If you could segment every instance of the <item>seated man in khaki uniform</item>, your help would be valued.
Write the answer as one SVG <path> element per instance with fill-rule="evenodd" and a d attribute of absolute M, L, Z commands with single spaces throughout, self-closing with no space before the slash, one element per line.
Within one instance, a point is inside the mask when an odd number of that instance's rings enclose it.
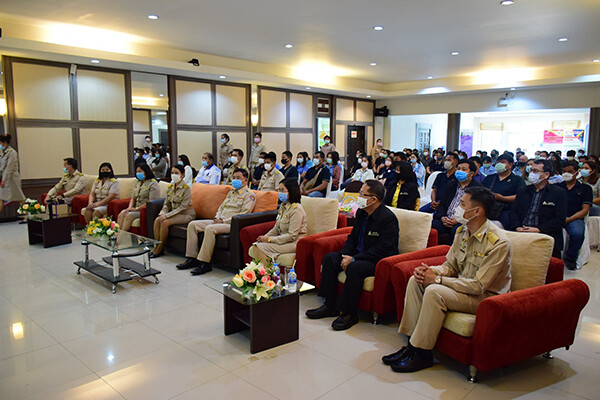
<path fill-rule="evenodd" d="M 462 226 L 458 228 L 451 248 L 443 265 L 430 267 L 424 264 L 414 270 L 414 276 L 410 278 L 406 291 L 405 308 L 399 330 L 409 338 L 408 344 L 397 352 L 383 357 L 382 361 L 396 372 L 412 372 L 433 366 L 432 351 L 442 326 L 447 310 L 475 314 L 479 303 L 488 297 L 508 292 L 511 284 L 511 245 L 504 231 L 489 221 L 487 217 L 494 205 L 494 194 L 484 187 L 471 187 L 466 189 L 454 216 Z"/>
<path fill-rule="evenodd" d="M 210 263 L 215 245 L 215 238 L 217 234 L 224 234 L 230 232 L 231 225 L 231 218 L 236 215 L 250 213 L 254 208 L 256 202 L 256 198 L 252 191 L 247 187 L 249 175 L 247 169 L 238 168 L 233 174 L 233 189 L 228 193 L 226 198 L 219 208 L 213 220 L 200 220 L 192 221 L 188 224 L 187 231 L 186 254 L 187 260 L 183 263 L 176 266 L 179 270 L 194 268 L 191 272 L 192 275 L 199 275 L 204 274 L 212 270 Z M 204 232 L 204 237 L 199 251 L 198 236 L 199 232 Z"/>
<path fill-rule="evenodd" d="M 65 174 L 59 182 L 49 191 L 45 200 L 45 204 L 54 203 L 62 203 L 71 204 L 73 197 L 84 193 L 87 182 L 85 176 L 77 170 L 78 164 L 77 160 L 73 158 L 65 158 L 64 161 L 63 171 Z"/>
<path fill-rule="evenodd" d="M 283 174 L 276 168 L 276 155 L 273 151 L 264 156 L 264 166 L 265 170 L 262 174 L 260 182 L 258 188 L 259 191 L 277 191 L 280 183 L 284 178 Z"/>

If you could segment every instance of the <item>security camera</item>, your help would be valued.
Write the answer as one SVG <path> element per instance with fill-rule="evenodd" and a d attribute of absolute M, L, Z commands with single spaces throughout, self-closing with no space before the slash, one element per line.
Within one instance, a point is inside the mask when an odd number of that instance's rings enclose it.
<path fill-rule="evenodd" d="M 196 58 L 194 58 L 187 62 L 195 66 L 199 66 L 200 64 L 198 59 Z"/>

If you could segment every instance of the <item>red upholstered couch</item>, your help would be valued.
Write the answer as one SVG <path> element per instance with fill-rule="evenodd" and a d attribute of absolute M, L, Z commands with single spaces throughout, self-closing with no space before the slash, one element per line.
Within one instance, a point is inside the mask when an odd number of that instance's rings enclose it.
<path fill-rule="evenodd" d="M 470 381 L 475 382 L 477 371 L 485 372 L 563 347 L 569 347 L 574 341 L 574 337 L 580 313 L 589 299 L 589 287 L 582 281 L 574 279 L 563 281 L 564 262 L 556 258 L 550 258 L 545 285 L 515 291 L 491 297 L 481 302 L 477 310 L 474 329 L 472 337 L 464 337 L 445 328 L 440 331 L 435 348 L 464 364 L 469 365 Z M 431 265 L 440 265 L 446 259 L 442 254 L 435 257 L 426 257 L 398 263 L 391 269 L 391 281 L 395 291 L 398 321 L 402 317 L 407 284 L 415 268 L 424 263 Z M 441 249 L 449 250 L 449 246 L 437 246 Z"/>

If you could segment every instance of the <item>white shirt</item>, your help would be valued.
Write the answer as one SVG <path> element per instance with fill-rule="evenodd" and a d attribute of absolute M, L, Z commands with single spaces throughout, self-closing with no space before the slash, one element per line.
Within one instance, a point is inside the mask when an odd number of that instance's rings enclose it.
<path fill-rule="evenodd" d="M 193 172 L 191 166 L 187 165 L 184 168 L 184 173 L 183 182 L 190 187 L 192 187 L 193 181 Z"/>
<path fill-rule="evenodd" d="M 202 167 L 199 171 L 196 177 L 196 183 L 202 183 L 207 184 L 218 185 L 220 181 L 221 175 L 221 171 L 216 165 L 213 164 L 209 167 Z"/>
<path fill-rule="evenodd" d="M 374 179 L 374 174 L 372 170 L 371 169 L 367 169 L 363 171 L 363 169 L 358 169 L 355 173 L 352 178 L 352 180 L 364 182 L 367 180 Z"/>

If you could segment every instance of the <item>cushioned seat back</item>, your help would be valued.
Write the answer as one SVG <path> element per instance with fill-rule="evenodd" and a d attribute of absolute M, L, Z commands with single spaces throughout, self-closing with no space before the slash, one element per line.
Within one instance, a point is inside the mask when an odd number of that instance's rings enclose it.
<path fill-rule="evenodd" d="M 302 196 L 301 200 L 301 204 L 306 213 L 307 227 L 307 235 L 311 235 L 336 229 L 337 225 L 339 204 L 336 199 L 322 198 L 313 198 L 306 196 Z"/>
<path fill-rule="evenodd" d="M 278 201 L 278 193 L 275 191 L 258 191 L 252 190 L 256 197 L 256 201 L 255 206 L 252 212 L 256 213 L 257 212 L 272 211 L 277 209 Z"/>
<path fill-rule="evenodd" d="M 400 254 L 426 249 L 431 226 L 433 214 L 388 207 L 397 217 L 399 226 L 399 244 L 398 248 Z"/>
<path fill-rule="evenodd" d="M 93 175 L 84 174 L 84 176 L 86 180 L 86 185 L 83 193 L 81 194 L 89 194 L 91 191 L 92 187 L 94 183 L 97 178 L 97 176 Z"/>
<path fill-rule="evenodd" d="M 160 198 L 166 198 L 168 187 L 170 183 L 165 181 L 159 181 L 160 194 Z"/>
<path fill-rule="evenodd" d="M 512 280 L 511 287 L 512 291 L 543 285 L 545 284 L 547 272 L 554 245 L 554 239 L 550 236 L 544 234 L 506 231 L 506 234 L 510 241 L 512 250 L 511 269 Z"/>
<path fill-rule="evenodd" d="M 117 181 L 119 182 L 120 190 L 120 198 L 123 199 L 131 198 L 134 185 L 137 180 L 136 178 L 118 178 Z"/>
<path fill-rule="evenodd" d="M 194 183 L 192 187 L 192 204 L 196 214 L 196 219 L 212 219 L 214 218 L 219 207 L 225 199 L 228 193 L 232 188 L 232 186 L 226 185 L 213 185 L 198 183 Z"/>

